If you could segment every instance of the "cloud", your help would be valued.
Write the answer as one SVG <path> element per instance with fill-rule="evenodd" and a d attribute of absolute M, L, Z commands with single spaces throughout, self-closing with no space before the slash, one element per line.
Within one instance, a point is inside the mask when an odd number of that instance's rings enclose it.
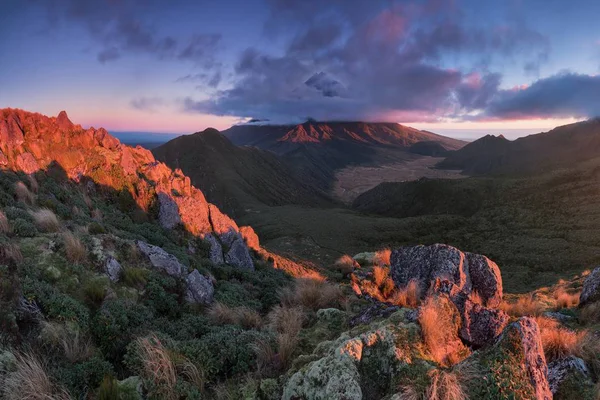
<path fill-rule="evenodd" d="M 271 52 L 249 47 L 238 57 L 228 89 L 216 91 L 208 100 L 185 99 L 181 104 L 186 111 L 242 117 L 268 118 L 272 120 L 302 120 L 308 115 L 318 119 L 346 119 L 417 118 L 421 120 L 461 116 L 486 107 L 497 94 L 502 75 L 487 70 L 494 60 L 510 61 L 518 58 L 531 73 L 535 73 L 550 51 L 547 39 L 516 18 L 508 18 L 493 26 L 480 25 L 473 21 L 467 21 L 453 2 L 438 0 L 406 3 L 384 1 L 334 0 L 325 3 L 317 0 L 267 0 L 271 11 L 264 28 L 268 35 L 280 35 L 288 41 L 282 52 Z M 444 61 L 458 57 L 467 57 L 469 67 L 451 68 Z M 473 64 L 484 66 L 476 73 L 472 72 Z"/>
<path fill-rule="evenodd" d="M 565 72 L 546 78 L 537 80 L 529 86 L 499 91 L 496 96 L 487 107 L 483 118 L 496 119 L 523 119 L 546 118 L 579 117 L 595 117 L 600 116 L 600 76 L 595 76 Z"/>
<path fill-rule="evenodd" d="M 142 97 L 131 100 L 130 105 L 133 108 L 137 110 L 151 112 L 156 112 L 160 108 L 166 105 L 166 101 L 164 99 L 157 97 Z"/>

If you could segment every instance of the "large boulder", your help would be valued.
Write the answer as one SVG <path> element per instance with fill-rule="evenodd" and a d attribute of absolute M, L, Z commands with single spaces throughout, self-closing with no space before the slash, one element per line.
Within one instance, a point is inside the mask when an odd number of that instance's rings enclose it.
<path fill-rule="evenodd" d="M 236 267 L 244 269 L 254 270 L 254 265 L 248 249 L 243 239 L 239 236 L 236 240 L 233 241 L 228 250 L 225 256 L 225 262 Z"/>
<path fill-rule="evenodd" d="M 212 282 L 206 277 L 200 274 L 196 269 L 187 276 L 186 281 L 187 288 L 186 297 L 187 302 L 195 304 L 209 304 L 213 302 L 214 290 Z"/>
<path fill-rule="evenodd" d="M 214 234 L 208 234 L 204 236 L 204 240 L 208 243 L 210 247 L 209 252 L 209 257 L 212 262 L 219 265 L 224 263 L 223 250 L 222 246 L 219 240 L 215 236 Z"/>
<path fill-rule="evenodd" d="M 162 227 L 167 229 L 171 229 L 175 227 L 181 223 L 181 218 L 179 214 L 179 209 L 177 204 L 172 197 L 165 193 L 158 193 L 159 213 L 159 222 Z"/>
<path fill-rule="evenodd" d="M 168 253 L 160 247 L 154 246 L 139 240 L 135 242 L 142 253 L 147 256 L 152 266 L 167 273 L 169 275 L 178 277 L 182 275 L 186 268 L 176 257 Z"/>
<path fill-rule="evenodd" d="M 404 247 L 393 251 L 391 255 L 391 275 L 395 285 L 401 288 L 406 287 L 412 280 L 418 283 L 422 297 L 446 293 L 456 306 L 462 318 L 461 339 L 475 346 L 481 346 L 489 342 L 499 335 L 508 321 L 508 316 L 502 311 L 496 309 L 502 301 L 502 280 L 499 267 L 485 256 L 461 251 L 451 246 L 440 244 L 435 244 L 430 246 L 422 246 Z"/>
<path fill-rule="evenodd" d="M 569 357 L 555 360 L 548 364 L 548 378 L 550 389 L 553 394 L 555 399 L 566 399 L 593 400 L 594 385 L 590 373 L 583 360 L 577 357 L 571 356 Z"/>
<path fill-rule="evenodd" d="M 581 306 L 598 301 L 600 301 L 600 267 L 597 267 L 588 275 L 584 282 L 582 292 L 581 292 L 579 305 Z"/>

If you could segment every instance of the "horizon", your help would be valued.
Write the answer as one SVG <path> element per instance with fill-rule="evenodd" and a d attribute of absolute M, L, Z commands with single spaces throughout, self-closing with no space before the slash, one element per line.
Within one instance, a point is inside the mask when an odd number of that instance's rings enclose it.
<path fill-rule="evenodd" d="M 84 126 L 101 126 L 111 131 L 187 133 L 209 125 L 219 130 L 254 119 L 293 124 L 310 117 L 320 120 L 350 120 L 395 122 L 442 134 L 466 131 L 473 137 L 493 131 L 524 135 L 600 115 L 600 40 L 593 18 L 600 10 L 600 3 L 586 0 L 579 8 L 560 2 L 528 1 L 491 4 L 468 0 L 378 1 L 366 3 L 358 1 L 334 2 L 317 6 L 316 0 L 295 3 L 288 0 L 230 0 L 209 6 L 188 0 L 142 2 L 135 0 L 125 2 L 60 0 L 27 3 L 16 0 L 6 1 L 0 23 L 0 49 L 9 55 L 0 66 L 0 107 L 14 107 L 54 115 L 65 108 L 73 120 Z M 378 63 L 364 62 L 376 58 Z"/>

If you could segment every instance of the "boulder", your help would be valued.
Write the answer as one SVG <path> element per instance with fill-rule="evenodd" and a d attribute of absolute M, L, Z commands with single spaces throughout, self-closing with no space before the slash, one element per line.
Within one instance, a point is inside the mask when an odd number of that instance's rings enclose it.
<path fill-rule="evenodd" d="M 600 300 L 600 267 L 597 267 L 587 276 L 584 282 L 582 291 L 580 295 L 580 300 L 579 305 L 583 306 L 587 304 L 595 302 Z"/>
<path fill-rule="evenodd" d="M 548 364 L 548 378 L 550 389 L 555 397 L 564 399 L 575 398 L 582 400 L 594 398 L 588 395 L 593 393 L 594 385 L 590 373 L 583 360 L 577 357 L 571 356 L 569 357 L 556 360 Z"/>
<path fill-rule="evenodd" d="M 122 268 L 120 264 L 114 257 L 108 256 L 104 264 L 104 271 L 112 282 L 116 282 L 119 280 L 121 272 L 122 272 Z"/>
<path fill-rule="evenodd" d="M 210 247 L 209 253 L 209 257 L 212 262 L 218 265 L 224 264 L 223 250 L 221 244 L 214 234 L 207 234 L 204 238 L 205 241 L 207 241 Z"/>
<path fill-rule="evenodd" d="M 405 287 L 412 281 L 416 281 L 419 285 L 422 296 L 429 296 L 443 293 L 448 295 L 459 311 L 462 319 L 462 327 L 460 331 L 460 338 L 477 347 L 486 344 L 498 336 L 508 321 L 508 316 L 502 311 L 496 310 L 502 300 L 502 281 L 500 271 L 497 265 L 485 256 L 461 251 L 453 247 L 441 243 L 429 246 L 403 247 L 392 252 L 390 272 L 394 283 L 401 288 Z"/>
<path fill-rule="evenodd" d="M 209 304 L 213 302 L 214 290 L 212 282 L 206 277 L 200 274 L 196 269 L 187 276 L 186 281 L 187 288 L 186 297 L 187 302 L 195 304 Z"/>
<path fill-rule="evenodd" d="M 246 245 L 240 235 L 236 240 L 234 240 L 230 247 L 225 256 L 225 262 L 236 267 L 244 269 L 254 270 L 254 265 L 247 246 Z"/>
<path fill-rule="evenodd" d="M 356 254 L 353 258 L 353 260 L 355 260 L 359 264 L 363 266 L 367 266 L 374 265 L 376 253 L 374 252 L 364 252 Z"/>
<path fill-rule="evenodd" d="M 180 263 L 176 257 L 168 253 L 159 247 L 151 245 L 139 240 L 136 243 L 141 252 L 148 257 L 152 266 L 163 271 L 172 276 L 181 276 L 186 269 L 184 265 Z"/>
<path fill-rule="evenodd" d="M 166 229 L 171 229 L 181 223 L 181 218 L 179 214 L 179 209 L 177 204 L 172 197 L 165 193 L 158 193 L 159 211 L 159 222 L 162 227 Z"/>
<path fill-rule="evenodd" d="M 373 300 L 373 304 L 363 309 L 356 315 L 350 319 L 349 324 L 351 327 L 359 325 L 363 325 L 371 323 L 374 320 L 380 318 L 386 318 L 393 314 L 402 308 L 398 306 Z"/>

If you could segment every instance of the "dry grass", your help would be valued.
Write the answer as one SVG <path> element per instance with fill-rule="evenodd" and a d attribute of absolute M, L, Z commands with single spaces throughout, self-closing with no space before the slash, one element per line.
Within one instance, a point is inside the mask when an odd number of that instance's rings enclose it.
<path fill-rule="evenodd" d="M 464 387 L 464 378 L 458 373 L 435 369 L 430 372 L 429 375 L 431 382 L 425 394 L 427 400 L 468 400 L 469 398 Z"/>
<path fill-rule="evenodd" d="M 281 302 L 284 306 L 291 307 L 301 306 L 315 311 L 323 308 L 338 307 L 342 307 L 344 300 L 344 294 L 339 286 L 325 281 L 305 278 L 297 279 L 293 288 L 285 288 L 280 290 L 279 294 Z"/>
<path fill-rule="evenodd" d="M 11 227 L 7 218 L 4 212 L 0 211 L 0 233 L 4 234 L 8 234 L 11 233 Z"/>
<path fill-rule="evenodd" d="M 348 275 L 354 271 L 355 265 L 356 263 L 353 258 L 348 255 L 344 255 L 335 261 L 334 265 L 334 269 L 340 272 L 344 275 Z"/>
<path fill-rule="evenodd" d="M 377 265 L 373 267 L 372 276 L 373 274 L 373 280 L 376 286 L 381 287 L 384 283 L 389 277 L 389 270 L 388 268 Z"/>
<path fill-rule="evenodd" d="M 584 324 L 594 324 L 600 322 L 600 302 L 596 302 L 587 305 L 582 308 L 579 315 L 579 321 Z"/>
<path fill-rule="evenodd" d="M 39 189 L 39 185 L 34 175 L 28 175 L 28 179 L 29 185 L 30 188 L 33 193 L 38 193 Z"/>
<path fill-rule="evenodd" d="M 575 351 L 576 356 L 584 360 L 586 365 L 591 372 L 593 376 L 597 377 L 600 376 L 600 342 L 594 334 L 586 331 L 585 334 L 580 338 Z"/>
<path fill-rule="evenodd" d="M 29 205 L 33 205 L 35 203 L 35 199 L 33 194 L 27 187 L 24 183 L 19 181 L 14 185 L 14 189 L 17 200 Z"/>
<path fill-rule="evenodd" d="M 262 325 L 262 319 L 259 313 L 247 307 L 230 307 L 217 301 L 209 310 L 209 316 L 214 323 L 223 325 L 228 324 L 239 325 L 246 329 L 257 328 Z"/>
<path fill-rule="evenodd" d="M 517 317 L 526 316 L 537 316 L 541 315 L 544 310 L 544 306 L 540 303 L 531 295 L 520 297 L 517 301 L 513 303 L 509 303 L 505 301 L 500 305 L 500 309 L 508 313 L 509 315 Z"/>
<path fill-rule="evenodd" d="M 70 232 L 65 232 L 62 236 L 65 248 L 66 257 L 70 262 L 75 263 L 80 263 L 84 262 L 87 258 L 87 250 L 83 244 L 75 235 Z"/>
<path fill-rule="evenodd" d="M 31 214 L 33 218 L 36 225 L 40 231 L 47 232 L 56 232 L 60 230 L 60 223 L 57 217 L 53 211 L 46 208 L 42 208 L 36 211 L 32 211 Z"/>
<path fill-rule="evenodd" d="M 572 293 L 568 293 L 564 288 L 560 287 L 554 292 L 554 296 L 556 303 L 556 309 L 569 308 L 573 308 L 578 306 L 579 302 L 580 292 Z"/>
<path fill-rule="evenodd" d="M 553 319 L 544 317 L 537 317 L 536 320 L 540 329 L 542 343 L 547 361 L 550 362 L 554 360 L 567 357 L 576 354 L 579 344 L 586 335 L 585 331 L 577 332 L 561 326 L 559 322 Z"/>
<path fill-rule="evenodd" d="M 271 310 L 267 316 L 267 321 L 270 328 L 275 332 L 295 335 L 301 330 L 306 318 L 303 309 L 300 307 L 287 307 L 278 305 Z"/>
<path fill-rule="evenodd" d="M 71 399 L 70 395 L 64 389 L 59 387 L 53 383 L 48 375 L 42 362 L 34 354 L 22 354 L 17 355 L 16 370 L 5 377 L 3 392 L 5 400 L 66 400 Z"/>
<path fill-rule="evenodd" d="M 152 335 L 150 337 L 137 339 L 137 344 L 139 348 L 142 365 L 142 370 L 143 378 L 151 381 L 154 392 L 150 394 L 158 398 L 171 399 L 177 398 L 175 390 L 177 379 L 176 368 L 168 350 L 156 336 Z"/>
<path fill-rule="evenodd" d="M 73 363 L 84 361 L 90 358 L 94 355 L 94 348 L 90 339 L 81 335 L 79 331 L 74 331 L 67 329 L 64 325 L 50 322 L 52 323 L 44 323 L 42 333 L 43 337 L 47 338 L 52 345 L 59 347 L 67 360 Z"/>
<path fill-rule="evenodd" d="M 375 256 L 374 257 L 374 264 L 378 266 L 389 266 L 391 263 L 390 259 L 391 257 L 391 249 L 387 248 L 386 249 L 382 249 L 376 252 Z"/>
<path fill-rule="evenodd" d="M 23 262 L 23 258 L 22 254 L 18 245 L 14 243 L 2 243 L 0 246 L 0 263 L 11 265 L 9 264 L 18 265 Z"/>
<path fill-rule="evenodd" d="M 402 307 L 406 307 L 415 308 L 419 305 L 420 299 L 420 288 L 419 283 L 415 280 L 411 280 L 406 287 L 395 290 L 390 297 L 388 301 L 394 304 Z"/>
<path fill-rule="evenodd" d="M 269 340 L 263 339 L 258 339 L 253 346 L 256 356 L 258 373 L 262 376 L 271 376 L 276 373 L 286 371 L 289 367 L 294 359 L 294 354 L 298 346 L 299 340 L 297 335 L 286 333 L 276 335 L 276 349 L 274 349 L 272 344 Z"/>
<path fill-rule="evenodd" d="M 464 347 L 456 335 L 459 327 L 452 314 L 448 304 L 444 304 L 442 298 L 429 297 L 426 301 L 419 309 L 418 321 L 421 327 L 422 337 L 427 350 L 433 360 L 439 364 L 445 366 L 453 365 L 460 361 L 460 356 L 466 353 Z"/>
<path fill-rule="evenodd" d="M 103 215 L 100 209 L 96 208 L 95 209 L 91 211 L 91 218 L 98 222 L 102 222 L 103 218 Z"/>

